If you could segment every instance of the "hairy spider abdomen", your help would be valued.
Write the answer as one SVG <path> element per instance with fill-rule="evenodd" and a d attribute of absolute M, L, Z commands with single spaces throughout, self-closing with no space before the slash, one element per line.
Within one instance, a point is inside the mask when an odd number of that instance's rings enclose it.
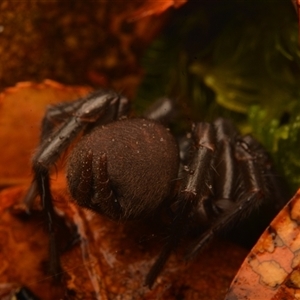
<path fill-rule="evenodd" d="M 127 219 L 138 218 L 153 213 L 168 196 L 177 176 L 179 161 L 177 144 L 174 138 L 164 126 L 152 120 L 135 118 L 137 119 L 125 119 L 110 123 L 104 126 L 95 128 L 92 132 L 83 137 L 75 147 L 69 159 L 67 174 L 69 187 L 72 197 L 81 205 L 93 209 L 114 219 Z"/>

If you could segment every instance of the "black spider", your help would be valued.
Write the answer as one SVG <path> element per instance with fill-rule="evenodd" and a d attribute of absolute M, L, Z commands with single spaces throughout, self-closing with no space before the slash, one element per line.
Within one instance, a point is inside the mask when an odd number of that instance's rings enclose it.
<path fill-rule="evenodd" d="M 226 226 L 245 216 L 252 210 L 257 207 L 267 198 L 273 197 L 275 201 L 282 201 L 277 191 L 279 186 L 268 155 L 259 143 L 250 136 L 241 136 L 229 121 L 220 118 L 212 124 L 201 122 L 194 125 L 189 136 L 178 143 L 168 129 L 161 124 L 173 111 L 172 101 L 165 99 L 161 100 L 141 118 L 126 118 L 129 110 L 129 101 L 115 92 L 99 91 L 70 103 L 64 103 L 48 108 L 42 123 L 41 143 L 33 159 L 34 179 L 25 199 L 26 204 L 30 206 L 34 198 L 39 195 L 48 218 L 50 237 L 50 257 L 53 275 L 61 268 L 55 244 L 54 215 L 49 179 L 49 170 L 78 134 L 83 131 L 84 135 L 74 148 L 68 160 L 67 177 L 70 193 L 78 204 L 116 220 L 139 219 L 154 215 L 162 205 L 168 205 L 173 214 L 168 229 L 168 237 L 161 253 L 146 278 L 146 283 L 150 288 L 159 274 L 171 253 L 177 246 L 182 237 L 188 233 L 192 224 L 201 229 L 192 246 L 187 252 L 187 258 L 193 257 L 216 234 Z"/>

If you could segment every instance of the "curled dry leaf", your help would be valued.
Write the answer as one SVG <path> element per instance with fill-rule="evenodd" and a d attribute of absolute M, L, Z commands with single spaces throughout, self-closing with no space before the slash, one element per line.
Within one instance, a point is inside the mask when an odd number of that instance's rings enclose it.
<path fill-rule="evenodd" d="M 135 20 L 143 18 L 147 16 L 156 15 L 157 15 L 162 13 L 171 7 L 173 7 L 177 8 L 187 2 L 187 0 L 147 0 L 142 2 L 144 3 L 137 9 L 133 12 L 130 13 L 129 18 L 133 20 Z"/>
<path fill-rule="evenodd" d="M 61 102 L 75 99 L 87 94 L 91 89 L 87 87 L 73 87 L 65 86 L 53 81 L 47 80 L 39 84 L 27 82 L 18 83 L 15 87 L 9 88 L 0 94 L 0 139 L 1 143 L 0 170 L 0 186 L 27 182 L 30 181 L 31 169 L 30 163 L 32 155 L 38 143 L 42 118 L 48 105 Z"/>
<path fill-rule="evenodd" d="M 281 211 L 262 235 L 259 240 L 245 260 L 233 281 L 225 300 L 235 300 L 239 299 L 248 300 L 254 300 L 261 299 L 268 300 L 283 299 L 287 300 L 291 299 L 300 299 L 300 204 L 300 189 L 297 193 Z"/>
<path fill-rule="evenodd" d="M 15 183 L 20 185 L 2 190 L 0 197 L 0 299 L 10 299 L 19 288 L 26 287 L 42 299 L 197 299 L 222 299 L 229 283 L 245 254 L 245 250 L 224 242 L 215 242 L 194 261 L 187 263 L 183 261 L 182 248 L 173 254 L 165 269 L 151 291 L 144 284 L 144 278 L 158 255 L 163 243 L 161 227 L 154 222 L 146 224 L 138 221 L 122 224 L 111 221 L 104 217 L 75 205 L 69 195 L 64 178 L 53 174 L 51 181 L 55 208 L 58 218 L 57 223 L 59 227 L 59 245 L 61 246 L 62 280 L 61 284 L 55 284 L 53 278 L 47 275 L 48 249 L 49 240 L 46 219 L 37 204 L 29 218 L 23 218 L 13 213 L 12 207 L 22 201 L 31 179 L 30 172 L 30 156 L 38 141 L 40 123 L 45 107 L 49 104 L 72 99 L 89 92 L 88 88 L 71 88 L 49 81 L 40 84 L 24 83 L 5 91 L 1 96 L 1 121 L 0 130 L 3 153 L 1 158 L 0 169 L 2 184 Z"/>

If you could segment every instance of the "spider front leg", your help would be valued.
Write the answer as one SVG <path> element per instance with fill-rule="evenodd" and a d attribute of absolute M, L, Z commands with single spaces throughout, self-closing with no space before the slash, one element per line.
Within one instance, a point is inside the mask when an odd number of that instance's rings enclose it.
<path fill-rule="evenodd" d="M 85 98 L 76 101 L 67 105 L 61 110 L 62 106 L 58 107 L 61 113 L 57 113 L 57 118 L 62 120 L 64 116 L 69 118 L 62 122 L 58 129 L 49 133 L 48 131 L 54 128 L 46 119 L 50 117 L 45 116 L 43 124 L 41 143 L 33 159 L 32 165 L 34 176 L 32 184 L 25 198 L 26 203 L 31 203 L 36 194 L 40 196 L 43 209 L 47 216 L 49 235 L 50 233 L 50 273 L 55 276 L 60 269 L 60 264 L 56 244 L 55 222 L 54 221 L 55 217 L 50 186 L 50 169 L 55 163 L 63 152 L 81 131 L 86 129 L 90 126 L 107 122 L 109 121 L 108 116 L 113 119 L 117 119 L 125 110 L 129 103 L 126 98 L 122 98 L 117 94 L 112 92 L 108 93 L 101 91 L 92 94 Z M 53 108 L 50 112 L 56 111 Z"/>
<path fill-rule="evenodd" d="M 41 123 L 40 148 L 33 158 L 33 164 L 35 163 L 35 159 L 39 157 L 43 151 L 49 157 L 50 161 L 46 162 L 46 166 L 53 164 L 81 130 L 92 128 L 100 124 L 105 124 L 127 115 L 130 105 L 128 99 L 119 95 L 114 92 L 97 91 L 85 97 L 72 102 L 61 103 L 48 107 L 44 117 Z M 25 206 L 25 210 L 29 215 L 34 200 L 39 194 L 36 182 L 34 179 L 24 198 L 23 202 Z M 54 136 L 58 136 L 59 140 L 53 141 Z M 51 145 L 53 145 L 53 150 L 50 149 Z M 44 160 L 42 156 L 39 160 Z"/>
<path fill-rule="evenodd" d="M 82 104 L 83 99 L 79 99 L 73 102 L 60 103 L 56 105 L 48 107 L 41 123 L 40 146 L 44 143 L 46 139 L 50 137 L 56 127 L 60 125 L 73 115 L 74 113 Z M 39 192 L 38 192 L 36 180 L 33 180 L 23 200 L 24 208 L 27 214 L 30 214 L 30 210 L 32 207 L 35 198 L 38 196 Z"/>

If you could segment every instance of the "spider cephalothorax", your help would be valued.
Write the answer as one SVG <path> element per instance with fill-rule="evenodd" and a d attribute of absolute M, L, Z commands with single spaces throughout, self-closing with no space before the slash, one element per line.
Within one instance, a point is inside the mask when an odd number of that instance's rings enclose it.
<path fill-rule="evenodd" d="M 68 161 L 67 176 L 70 193 L 78 204 L 117 220 L 140 219 L 157 213 L 162 205 L 169 205 L 172 216 L 167 229 L 168 237 L 160 255 L 147 276 L 145 283 L 151 287 L 162 269 L 171 252 L 175 249 L 183 236 L 189 232 L 191 224 L 199 228 L 194 244 L 187 250 L 187 257 L 192 257 L 216 234 L 229 224 L 242 218 L 268 198 L 272 197 L 275 201 L 282 202 L 281 194 L 277 193 L 279 185 L 266 151 L 250 136 L 241 136 L 229 121 L 220 118 L 211 124 L 203 122 L 195 123 L 188 137 L 177 142 L 168 129 L 161 124 L 172 112 L 172 100 L 162 99 L 140 118 L 128 118 L 129 103 L 127 99 L 114 92 L 98 91 L 84 98 L 68 103 L 64 103 L 48 108 L 42 123 L 41 143 L 33 159 L 34 179 L 24 201 L 29 205 L 36 196 L 40 195 L 44 209 L 47 214 L 49 223 L 52 270 L 54 274 L 59 268 L 59 261 L 55 246 L 55 233 L 53 221 L 54 213 L 49 178 L 49 171 L 61 154 L 70 144 L 80 132 L 85 133 L 73 150 Z M 60 126 L 53 126 L 59 122 Z"/>

